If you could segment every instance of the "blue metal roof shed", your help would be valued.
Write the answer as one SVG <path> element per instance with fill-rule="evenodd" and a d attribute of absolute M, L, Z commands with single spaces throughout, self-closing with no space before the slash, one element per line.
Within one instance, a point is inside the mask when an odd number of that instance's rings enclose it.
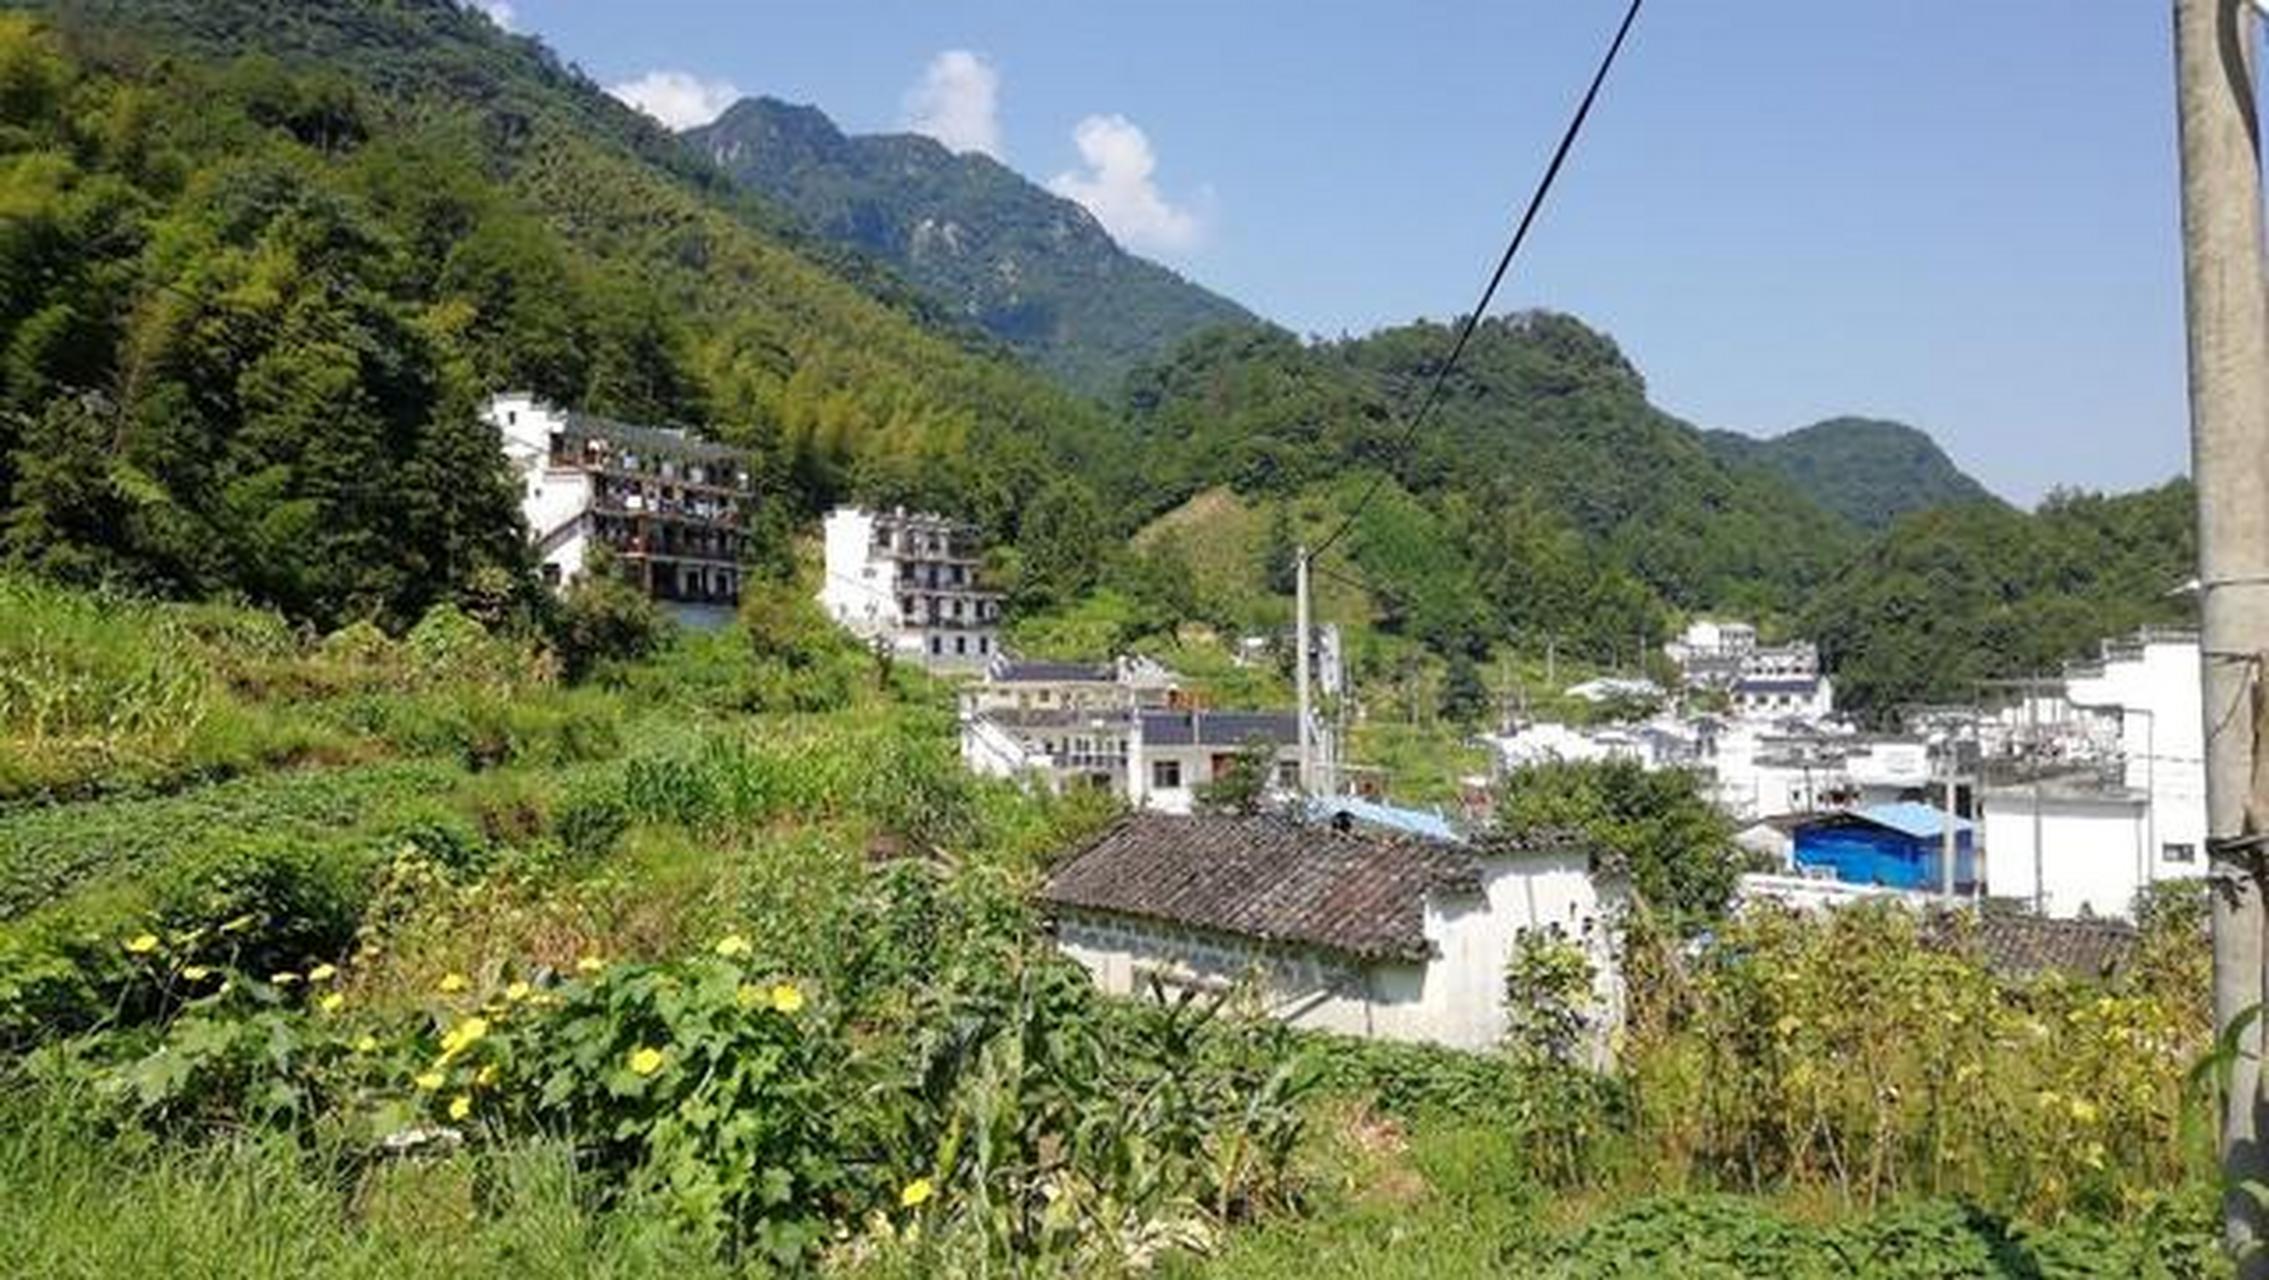
<path fill-rule="evenodd" d="M 1829 869 L 1840 882 L 1929 891 L 1940 889 L 1946 815 L 1940 810 L 1910 800 L 1825 816 L 1796 829 L 1793 854 L 1798 867 Z M 1975 831 L 1972 822 L 1955 816 L 1955 891 L 1966 892 L 1975 881 Z"/>
<path fill-rule="evenodd" d="M 1330 820 L 1343 817 L 1350 821 L 1444 843 L 1464 844 L 1464 839 L 1440 813 L 1394 806 L 1351 796 L 1311 796 L 1307 802 L 1307 814 L 1314 820 Z"/>

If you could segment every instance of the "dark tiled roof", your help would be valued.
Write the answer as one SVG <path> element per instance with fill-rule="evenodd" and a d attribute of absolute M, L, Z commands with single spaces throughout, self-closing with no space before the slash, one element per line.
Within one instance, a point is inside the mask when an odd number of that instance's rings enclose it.
<path fill-rule="evenodd" d="M 1949 926 L 1951 931 L 1969 945 L 1988 968 L 2004 978 L 2030 978 L 2053 971 L 2083 978 L 2105 977 L 2125 966 L 2137 939 L 2135 928 L 2118 921 L 2054 919 L 2016 912 L 1986 910 L 1969 927 Z"/>
<path fill-rule="evenodd" d="M 1812 693 L 1819 685 L 1819 677 L 1744 677 L 1736 683 L 1736 693 Z"/>
<path fill-rule="evenodd" d="M 1239 747 L 1256 737 L 1283 746 L 1298 742 L 1297 714 L 1292 712 L 1193 712 L 1147 711 L 1142 714 L 1145 743 L 1168 746 L 1199 745 Z"/>
<path fill-rule="evenodd" d="M 996 662 L 988 673 L 993 680 L 1001 682 L 1063 682 L 1067 681 L 1110 682 L 1116 680 L 1116 670 L 1109 664 L 1095 664 L 1039 660 L 1003 659 Z"/>
<path fill-rule="evenodd" d="M 652 427 L 623 423 L 571 409 L 562 415 L 566 424 L 565 435 L 571 439 L 601 438 L 617 448 L 629 447 L 634 450 L 713 460 L 742 460 L 745 453 L 732 447 L 693 437 L 677 429 Z"/>
<path fill-rule="evenodd" d="M 990 720 L 1004 728 L 1019 729 L 1082 728 L 1121 733 L 1129 728 L 1129 713 L 1103 708 L 996 708 L 975 713 L 978 718 Z"/>
<path fill-rule="evenodd" d="M 1338 832 L 1323 824 L 1303 824 L 1281 816 L 1174 816 L 1144 812 L 1126 817 L 1057 869 L 1041 893 L 1052 906 L 1116 914 L 1271 942 L 1310 945 L 1361 959 L 1422 958 L 1428 950 L 1422 924 L 1429 891 L 1476 892 L 1480 886 L 1476 861 L 1450 846 Z"/>

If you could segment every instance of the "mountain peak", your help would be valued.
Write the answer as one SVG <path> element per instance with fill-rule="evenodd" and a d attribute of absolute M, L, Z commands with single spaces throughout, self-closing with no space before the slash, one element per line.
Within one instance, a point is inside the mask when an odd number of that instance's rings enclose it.
<path fill-rule="evenodd" d="M 1097 394 L 1114 393 L 1132 367 L 1163 356 L 1184 337 L 1215 325 L 1260 323 L 1242 307 L 1120 247 L 1086 208 L 1040 187 L 986 154 L 957 153 L 917 133 L 845 135 L 818 109 L 757 97 L 738 102 L 715 122 L 686 132 L 685 139 L 741 183 L 792 210 L 813 233 L 884 261 L 950 313 L 967 318 L 1073 386 Z"/>
<path fill-rule="evenodd" d="M 1763 439 L 1727 431 L 1707 432 L 1706 441 L 1712 451 L 1731 464 L 1765 468 L 1785 478 L 1825 508 L 1868 530 L 1884 529 L 1901 515 L 1929 508 L 1981 502 L 1998 503 L 2000 499 L 1959 468 L 1925 430 L 1897 421 L 1841 415 Z"/>

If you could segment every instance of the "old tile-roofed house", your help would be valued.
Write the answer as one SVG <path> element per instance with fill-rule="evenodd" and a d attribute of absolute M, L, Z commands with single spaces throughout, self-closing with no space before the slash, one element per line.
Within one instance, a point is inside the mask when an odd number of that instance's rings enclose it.
<path fill-rule="evenodd" d="M 1349 831 L 1276 814 L 1238 817 L 1140 812 L 1122 819 L 1060 865 L 1041 893 L 1063 951 L 1085 965 L 1107 991 L 1137 992 L 1151 979 L 1217 989 L 1252 978 L 1274 1014 L 1301 1026 L 1474 1048 L 1489 1048 L 1503 1032 L 1502 975 L 1515 940 L 1525 930 L 1544 930 L 1585 946 L 1598 973 L 1598 1024 L 1602 1032 L 1619 1017 L 1620 995 L 1610 937 L 1622 881 L 1610 873 L 1594 878 L 1591 847 L 1560 832 L 1491 841 L 1475 848 Z"/>
<path fill-rule="evenodd" d="M 1978 956 L 1998 976 L 2019 980 L 2055 972 L 2078 978 L 2106 978 L 2125 966 L 2136 945 L 2137 931 L 2126 923 L 2112 920 L 2061 919 L 1990 910 L 1980 914 L 1969 934 Z"/>
<path fill-rule="evenodd" d="M 1194 817 L 1143 813 L 1121 820 L 1052 877 L 1042 895 L 1048 903 L 1277 943 L 1303 944 L 1362 959 L 1421 958 L 1427 951 L 1423 914 L 1429 892 L 1478 890 L 1478 864 L 1458 851 L 1430 843 L 1372 838 L 1274 816 Z"/>

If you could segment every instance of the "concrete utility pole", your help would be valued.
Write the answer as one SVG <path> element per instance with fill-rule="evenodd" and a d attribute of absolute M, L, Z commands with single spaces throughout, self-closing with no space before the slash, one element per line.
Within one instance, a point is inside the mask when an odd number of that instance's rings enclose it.
<path fill-rule="evenodd" d="M 1957 855 L 1957 749 L 1953 730 L 1949 727 L 1945 741 L 1944 818 L 1941 855 L 1942 859 L 1940 892 L 1949 899 L 1954 895 L 1956 882 L 1955 867 Z"/>
<path fill-rule="evenodd" d="M 1299 788 L 1305 795 L 1313 790 L 1313 747 L 1311 723 L 1311 629 L 1310 558 L 1307 547 L 1303 544 L 1296 550 L 1296 670 Z"/>
<path fill-rule="evenodd" d="M 2213 881 L 2214 1017 L 2220 1029 L 2263 1001 L 2263 906 L 2258 852 L 2245 840 L 2259 825 L 2249 810 L 2255 749 L 2254 688 L 2258 656 L 2269 649 L 2269 328 L 2269 290 L 2264 281 L 2260 161 L 2253 73 L 2254 19 L 2245 0 L 2174 0 L 2174 35 L 2178 91 L 2182 226 L 2193 468 L 2197 497 L 2209 856 Z M 2269 1182 L 2261 1139 L 2260 1058 L 2263 1031 L 2256 1020 L 2240 1042 L 2221 1116 L 2225 1235 L 2245 1276 L 2269 1276 L 2269 1250 L 2250 1247 L 2264 1239 L 2262 1208 L 2239 1185 Z"/>

